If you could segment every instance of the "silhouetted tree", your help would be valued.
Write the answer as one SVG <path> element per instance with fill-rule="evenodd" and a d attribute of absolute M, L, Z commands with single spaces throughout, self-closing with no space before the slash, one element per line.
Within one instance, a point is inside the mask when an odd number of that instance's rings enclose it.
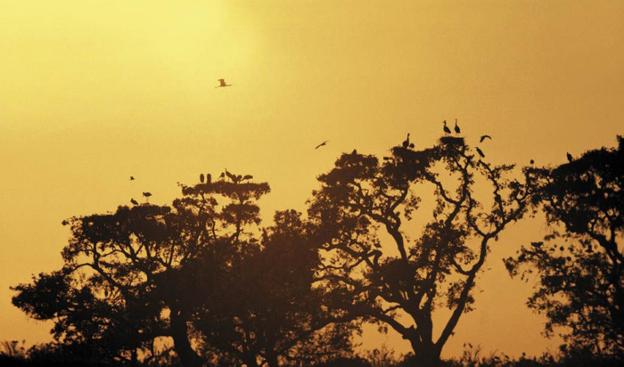
<path fill-rule="evenodd" d="M 469 311 L 473 303 L 472 293 L 477 275 L 485 262 L 490 244 L 509 223 L 520 219 L 527 209 L 527 201 L 534 187 L 531 176 L 527 170 L 522 181 L 512 178 L 512 165 L 493 165 L 477 159 L 461 137 L 441 138 L 441 144 L 419 151 L 397 147 L 381 163 L 376 156 L 354 153 L 341 155 L 331 171 L 320 176 L 321 188 L 313 194 L 309 214 L 316 222 L 324 242 L 324 265 L 318 276 L 330 288 L 340 289 L 353 297 L 349 312 L 391 327 L 410 342 L 420 367 L 439 365 L 441 350 L 455 328 L 463 312 Z M 425 189 L 433 192 L 434 202 L 429 220 L 420 231 L 415 220 L 425 218 L 420 207 Z M 435 309 L 443 307 L 450 310 L 450 316 L 442 326 L 439 336 L 434 335 L 432 315 Z"/>
<path fill-rule="evenodd" d="M 195 327 L 200 332 L 205 343 L 227 353 L 236 360 L 250 367 L 287 365 L 294 362 L 310 365 L 351 351 L 351 336 L 355 326 L 333 315 L 329 307 L 332 295 L 314 285 L 314 273 L 319 264 L 318 250 L 309 225 L 302 220 L 299 213 L 290 210 L 276 213 L 274 226 L 265 229 L 257 245 L 245 247 L 245 254 L 234 259 L 227 278 L 219 289 L 218 302 L 211 293 L 201 292 L 196 295 L 203 304 L 196 313 Z M 200 260 L 195 271 L 200 277 L 200 283 L 209 282 L 214 273 Z"/>
<path fill-rule="evenodd" d="M 506 259 L 506 265 L 512 275 L 521 274 L 524 279 L 534 272 L 540 278 L 534 294 L 528 300 L 529 307 L 545 314 L 548 319 L 545 329 L 547 335 L 553 335 L 555 327 L 559 329 L 569 349 L 586 349 L 592 353 L 624 357 L 624 285 L 622 232 L 624 228 L 624 191 L 624 138 L 618 137 L 618 148 L 612 149 L 604 148 L 587 152 L 577 159 L 553 169 L 541 169 L 543 189 L 536 193 L 535 201 L 543 210 L 551 230 L 542 242 L 535 242 L 528 246 L 523 246 L 515 258 Z"/>
<path fill-rule="evenodd" d="M 86 344 L 94 348 L 98 346 L 103 357 L 136 360 L 138 351 L 149 355 L 155 339 L 161 336 L 171 337 L 177 354 L 184 366 L 199 366 L 204 362 L 192 347 L 192 304 L 184 301 L 192 297 L 192 275 L 183 280 L 179 276 L 185 264 L 209 253 L 220 257 L 212 263 L 219 269 L 229 266 L 230 259 L 245 243 L 254 241 L 246 227 L 259 223 L 257 199 L 270 190 L 268 184 L 245 181 L 241 177 L 228 172 L 218 181 L 198 185 L 193 188 L 183 186 L 183 197 L 175 200 L 172 207 L 146 204 L 130 207 L 120 206 L 115 213 L 70 218 L 72 237 L 62 253 L 64 264 L 61 270 L 35 277 L 32 283 L 17 285 L 13 303 L 34 318 L 55 320 L 54 337 L 63 344 Z"/>

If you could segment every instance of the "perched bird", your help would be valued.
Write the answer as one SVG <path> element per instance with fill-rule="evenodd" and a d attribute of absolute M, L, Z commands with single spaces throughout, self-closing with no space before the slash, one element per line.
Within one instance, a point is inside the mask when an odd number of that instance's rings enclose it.
<path fill-rule="evenodd" d="M 567 160 L 570 162 L 572 162 L 574 159 L 572 155 L 568 152 L 567 155 Z"/>
<path fill-rule="evenodd" d="M 214 88 L 227 87 L 231 86 L 231 84 L 227 84 L 225 80 L 226 79 L 218 79 L 219 83 L 220 84 L 216 87 Z"/>
<path fill-rule="evenodd" d="M 139 204 L 135 199 L 131 198 L 130 202 L 134 205 L 139 205 Z"/>
<path fill-rule="evenodd" d="M 457 119 L 455 119 L 455 123 L 454 128 L 455 133 L 457 134 L 461 133 L 461 130 L 458 125 Z"/>
<path fill-rule="evenodd" d="M 531 166 L 532 165 L 535 163 L 533 159 L 531 159 L 530 162 Z"/>
<path fill-rule="evenodd" d="M 415 147 L 414 143 L 410 143 L 409 146 L 410 149 L 413 149 Z"/>
<path fill-rule="evenodd" d="M 491 141 L 492 137 L 489 135 L 482 135 L 480 138 L 480 142 L 482 142 L 486 139 L 490 139 Z"/>
<path fill-rule="evenodd" d="M 130 182 L 131 181 L 135 180 L 134 176 L 130 176 L 129 180 L 130 178 Z"/>
<path fill-rule="evenodd" d="M 200 173 L 200 183 L 204 183 L 204 178 L 205 180 L 203 172 L 201 175 Z"/>
<path fill-rule="evenodd" d="M 409 141 L 410 133 L 407 133 L 407 137 L 406 138 L 402 143 L 403 148 L 407 149 L 408 148 L 410 143 Z"/>
<path fill-rule="evenodd" d="M 223 173 L 222 171 L 219 177 L 220 179 L 224 179 L 225 175 L 224 171 Z"/>
<path fill-rule="evenodd" d="M 61 224 L 64 226 L 68 225 L 70 223 L 66 220 L 63 220 Z"/>
<path fill-rule="evenodd" d="M 351 155 L 357 155 L 357 151 L 355 148 L 351 153 Z"/>
<path fill-rule="evenodd" d="M 231 173 L 226 169 L 225 170 L 225 175 L 234 183 L 238 183 L 243 178 L 239 175 L 235 175 Z"/>
<path fill-rule="evenodd" d="M 321 147 L 326 145 L 328 142 L 328 140 L 326 140 L 316 146 L 315 147 L 314 149 L 317 149 Z"/>
<path fill-rule="evenodd" d="M 531 245 L 537 248 L 540 248 L 543 244 L 543 242 L 531 242 Z"/>
<path fill-rule="evenodd" d="M 246 175 L 242 177 L 242 180 L 249 180 L 253 179 L 253 176 L 251 175 Z"/>
<path fill-rule="evenodd" d="M 206 183 L 211 183 L 211 175 L 212 174 L 208 173 L 206 175 Z"/>
<path fill-rule="evenodd" d="M 478 147 L 476 147 L 476 150 L 479 155 L 483 158 L 485 157 L 485 156 L 482 150 Z"/>
<path fill-rule="evenodd" d="M 153 195 L 149 192 L 144 192 L 142 193 L 144 197 L 148 198 Z"/>
<path fill-rule="evenodd" d="M 446 134 L 451 134 L 451 130 L 449 129 L 447 125 L 447 121 L 445 120 L 443 121 L 444 127 L 443 125 L 443 130 L 445 133 Z"/>

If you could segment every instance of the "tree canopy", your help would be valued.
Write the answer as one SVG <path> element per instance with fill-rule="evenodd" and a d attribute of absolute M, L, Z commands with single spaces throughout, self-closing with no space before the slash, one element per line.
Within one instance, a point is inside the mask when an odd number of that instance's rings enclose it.
<path fill-rule="evenodd" d="M 624 356 L 624 264 L 622 237 L 624 226 L 624 194 L 622 190 L 624 182 L 624 139 L 618 136 L 618 147 L 590 150 L 577 159 L 557 167 L 541 169 L 542 189 L 536 192 L 534 202 L 544 211 L 550 231 L 543 240 L 521 248 L 517 256 L 505 260 L 510 273 L 528 278 L 533 272 L 540 278 L 534 294 L 528 300 L 529 307 L 545 314 L 548 319 L 545 328 L 547 335 L 552 335 L 557 328 L 568 344 L 567 348 L 588 349 L 593 353 L 602 353 Z"/>
<path fill-rule="evenodd" d="M 528 201 L 535 187 L 531 174 L 526 170 L 519 180 L 512 175 L 513 165 L 495 165 L 477 157 L 474 149 L 464 143 L 463 138 L 447 137 L 434 147 L 416 150 L 405 144 L 392 148 L 391 155 L 382 159 L 353 152 L 340 157 L 331 171 L 318 177 L 322 187 L 314 193 L 309 212 L 323 232 L 325 264 L 322 268 L 322 277 L 330 286 L 342 289 L 354 298 L 351 312 L 391 327 L 410 342 L 420 366 L 437 365 L 444 345 L 452 334 L 462 314 L 473 307 L 473 293 L 477 275 L 485 262 L 491 243 L 509 223 L 520 219 L 527 209 Z M 442 326 L 440 335 L 434 335 L 432 315 L 436 308 L 447 308 L 452 314 Z M 429 214 L 420 232 L 415 231 L 416 219 L 421 220 Z M 428 211 L 422 204 L 429 196 L 434 198 Z M 483 184 L 489 187 L 489 191 L 475 189 Z"/>

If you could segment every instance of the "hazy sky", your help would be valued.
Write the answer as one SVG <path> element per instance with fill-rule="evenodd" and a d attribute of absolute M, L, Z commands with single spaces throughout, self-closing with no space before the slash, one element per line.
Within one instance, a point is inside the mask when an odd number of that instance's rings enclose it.
<path fill-rule="evenodd" d="M 60 221 L 70 216 L 108 211 L 147 190 L 154 194 L 152 202 L 167 203 L 179 192 L 175 182 L 196 182 L 199 172 L 219 172 L 224 168 L 270 182 L 273 191 L 262 203 L 266 218 L 277 208 L 303 209 L 319 174 L 329 169 L 340 153 L 357 148 L 359 152 L 382 154 L 410 131 L 417 146 L 431 146 L 441 133 L 441 120 L 458 118 L 469 141 L 486 132 L 494 136 L 485 153 L 496 162 L 555 164 L 564 161 L 566 150 L 576 155 L 590 148 L 615 144 L 615 135 L 624 133 L 621 115 L 624 103 L 624 1 L 218 1 L 92 0 L 20 1 L 0 0 L 0 205 L 0 339 L 26 339 L 31 343 L 47 340 L 50 325 L 30 320 L 11 304 L 9 286 L 28 281 L 32 274 L 60 267 L 60 251 L 70 234 Z M 475 311 L 465 315 L 444 354 L 458 354 L 464 342 L 482 345 L 485 351 L 540 353 L 557 345 L 540 337 L 543 320 L 524 307 L 531 287 L 507 276 L 500 258 L 513 253 L 521 243 L 540 238 L 545 226 L 542 221 L 525 221 L 507 230 L 488 260 L 491 270 L 482 275 Z M 398 350 L 406 346 L 396 335 L 367 335 L 364 346 L 378 346 L 383 342 Z M 214 89 L 219 77 L 233 83 L 232 88 Z M 314 151 L 314 145 L 329 138 L 327 147 Z"/>

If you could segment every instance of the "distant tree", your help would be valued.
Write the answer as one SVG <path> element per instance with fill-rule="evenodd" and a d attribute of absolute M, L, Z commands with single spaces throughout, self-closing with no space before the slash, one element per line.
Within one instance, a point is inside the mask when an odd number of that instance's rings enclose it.
<path fill-rule="evenodd" d="M 577 159 L 552 169 L 541 169 L 543 188 L 536 192 L 535 203 L 543 209 L 551 229 L 542 242 L 536 242 L 522 247 L 517 256 L 505 260 L 509 271 L 513 275 L 521 275 L 525 280 L 533 273 L 540 278 L 534 294 L 528 300 L 528 306 L 544 314 L 548 317 L 545 329 L 547 335 L 552 335 L 557 328 L 566 342 L 565 349 L 585 349 L 594 354 L 612 355 L 624 359 L 624 264 L 622 236 L 624 227 L 624 138 L 618 137 L 618 147 L 593 150 L 587 152 Z"/>
<path fill-rule="evenodd" d="M 203 360 L 192 347 L 192 304 L 183 301 L 193 297 L 191 293 L 193 278 L 180 279 L 179 275 L 186 264 L 209 254 L 217 256 L 212 271 L 216 273 L 229 266 L 230 258 L 247 243 L 254 241 L 247 226 L 259 224 L 257 199 L 270 190 L 267 183 L 252 183 L 249 176 L 234 175 L 226 171 L 219 180 L 199 185 L 192 189 L 183 185 L 183 196 L 175 200 L 172 207 L 143 204 L 130 207 L 120 206 L 115 213 L 74 217 L 64 223 L 71 224 L 72 236 L 62 253 L 64 262 L 62 269 L 35 277 L 31 283 L 19 285 L 13 288 L 17 293 L 13 298 L 14 304 L 36 319 L 48 319 L 56 321 L 53 331 L 56 340 L 65 345 L 85 345 L 98 350 L 102 358 L 136 361 L 139 352 L 149 357 L 157 337 L 171 337 L 175 351 L 183 365 L 189 367 L 201 366 Z"/>
<path fill-rule="evenodd" d="M 391 155 L 380 162 L 377 157 L 353 152 L 340 157 L 331 171 L 318 177 L 322 187 L 313 194 L 308 214 L 317 224 L 324 243 L 324 265 L 318 279 L 327 281 L 327 287 L 339 289 L 353 296 L 349 312 L 392 328 L 410 342 L 419 366 L 439 366 L 442 348 L 452 334 L 462 314 L 472 309 L 474 300 L 472 296 L 478 274 L 486 260 L 490 245 L 510 222 L 519 220 L 527 209 L 527 201 L 534 187 L 530 174 L 526 171 L 523 180 L 515 179 L 512 173 L 513 165 L 493 165 L 478 157 L 462 138 L 446 137 L 436 146 L 418 151 L 405 147 L 393 147 Z M 451 315 L 442 326 L 440 334 L 435 336 L 432 315 L 437 308 L 447 308 Z M 434 200 L 428 221 L 420 206 L 426 191 L 432 192 Z M 420 231 L 416 219 L 426 223 Z"/>

